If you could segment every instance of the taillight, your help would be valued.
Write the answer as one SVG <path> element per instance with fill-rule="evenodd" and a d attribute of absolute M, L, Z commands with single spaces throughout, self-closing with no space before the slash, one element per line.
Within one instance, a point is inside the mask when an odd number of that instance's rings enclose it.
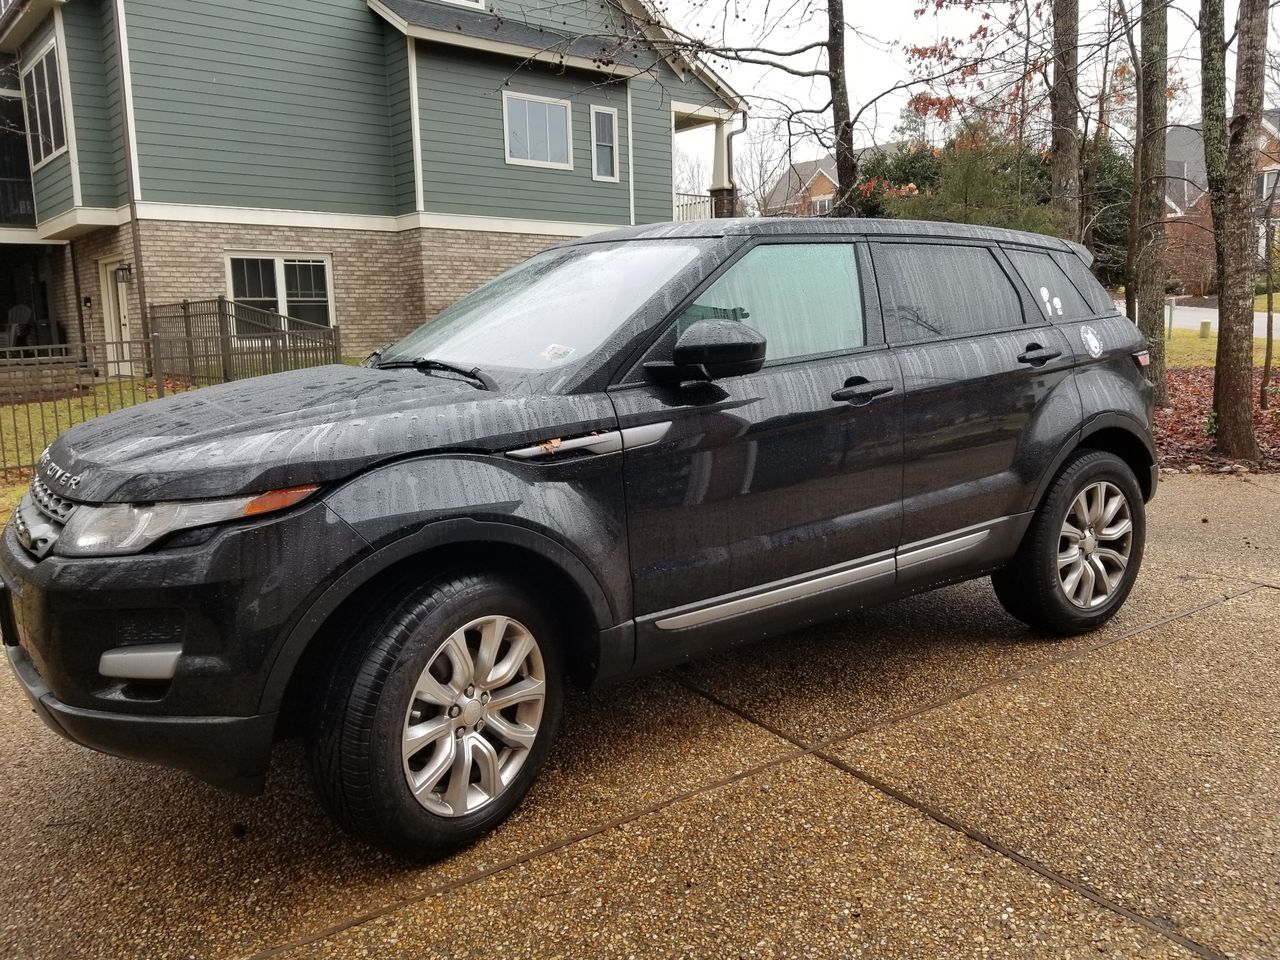
<path fill-rule="evenodd" d="M 1147 349 L 1133 353 L 1134 362 L 1141 368 L 1147 368 L 1150 364 L 1150 355 Z"/>

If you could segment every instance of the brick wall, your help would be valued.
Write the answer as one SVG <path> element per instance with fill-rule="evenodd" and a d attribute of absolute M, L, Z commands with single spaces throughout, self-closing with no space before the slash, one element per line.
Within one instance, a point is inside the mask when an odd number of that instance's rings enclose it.
<path fill-rule="evenodd" d="M 53 315 L 62 322 L 70 340 L 79 341 L 79 311 L 74 270 L 78 272 L 79 298 L 89 298 L 92 304 L 83 310 L 86 339 L 92 340 L 105 338 L 103 291 L 99 268 L 100 263 L 121 260 L 131 263 L 134 259 L 131 225 L 101 229 L 77 238 L 54 253 L 54 273 L 51 294 Z M 140 317 L 137 284 L 127 284 L 130 317 Z M 141 337 L 141 326 L 135 322 L 131 335 Z"/>
<path fill-rule="evenodd" d="M 267 227 L 144 220 L 140 225 L 148 298 L 154 304 L 208 298 L 227 293 L 226 256 L 228 252 L 328 256 L 331 260 L 335 318 L 342 328 L 344 352 L 353 356 L 398 338 L 475 287 L 536 252 L 563 241 L 557 236 L 426 229 L 399 232 L 359 231 L 315 228 Z M 98 230 L 75 241 L 82 295 L 93 297 L 93 308 L 85 313 L 88 336 L 104 335 L 98 262 L 119 258 L 133 260 L 130 227 Z M 77 323 L 69 251 L 54 292 L 58 310 L 71 332 Z M 137 283 L 129 286 L 132 297 L 137 295 Z"/>

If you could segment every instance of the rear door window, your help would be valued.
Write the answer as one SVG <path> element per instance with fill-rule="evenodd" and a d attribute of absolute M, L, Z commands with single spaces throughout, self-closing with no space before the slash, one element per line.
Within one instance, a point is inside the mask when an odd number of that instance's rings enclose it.
<path fill-rule="evenodd" d="M 1021 249 L 1007 249 L 1006 252 L 1015 269 L 1027 285 L 1040 308 L 1045 319 L 1084 319 L 1097 313 L 1049 254 Z"/>
<path fill-rule="evenodd" d="M 929 243 L 875 243 L 873 255 L 888 340 L 897 343 L 972 335 L 1019 326 L 1024 322 L 1020 296 L 992 251 L 985 246 Z"/>
<path fill-rule="evenodd" d="M 756 246 L 725 271 L 677 318 L 680 333 L 696 320 L 709 318 L 741 321 L 766 336 L 768 362 L 855 349 L 866 345 L 865 327 L 854 245 L 843 243 L 785 243 Z"/>

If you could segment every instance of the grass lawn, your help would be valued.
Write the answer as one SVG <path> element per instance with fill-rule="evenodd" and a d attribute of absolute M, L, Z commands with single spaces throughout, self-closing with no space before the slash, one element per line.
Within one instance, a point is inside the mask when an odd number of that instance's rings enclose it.
<path fill-rule="evenodd" d="M 1217 335 L 1202 339 L 1198 335 L 1198 331 L 1193 330 L 1175 329 L 1173 333 L 1173 339 L 1165 341 L 1166 367 L 1206 367 L 1214 365 L 1217 347 Z M 1254 363 L 1260 366 L 1263 360 L 1265 345 L 1265 339 L 1254 339 Z"/>
<path fill-rule="evenodd" d="M 1265 313 L 1267 302 L 1267 294 L 1261 294 L 1256 296 L 1254 310 L 1259 313 Z M 1280 290 L 1274 294 L 1274 312 L 1278 317 L 1278 321 L 1280 321 Z"/>

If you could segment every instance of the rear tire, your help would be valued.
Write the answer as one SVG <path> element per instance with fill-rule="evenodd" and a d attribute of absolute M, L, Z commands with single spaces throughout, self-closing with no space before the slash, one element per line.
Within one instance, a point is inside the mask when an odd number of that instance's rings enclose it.
<path fill-rule="evenodd" d="M 1096 629 L 1113 617 L 1130 593 L 1141 565 L 1145 544 L 1145 509 L 1141 489 L 1129 465 L 1109 452 L 1084 449 L 1075 454 L 1059 471 L 1011 562 L 991 576 L 996 595 L 1008 613 L 1037 631 L 1067 637 Z"/>
<path fill-rule="evenodd" d="M 319 797 L 334 819 L 345 829 L 400 858 L 417 861 L 435 859 L 474 841 L 503 821 L 517 807 L 541 768 L 558 728 L 563 700 L 563 673 L 555 625 L 524 588 L 508 579 L 486 573 L 445 577 L 415 589 L 383 611 L 373 611 L 366 627 L 341 652 L 316 698 L 308 731 L 308 763 Z"/>

